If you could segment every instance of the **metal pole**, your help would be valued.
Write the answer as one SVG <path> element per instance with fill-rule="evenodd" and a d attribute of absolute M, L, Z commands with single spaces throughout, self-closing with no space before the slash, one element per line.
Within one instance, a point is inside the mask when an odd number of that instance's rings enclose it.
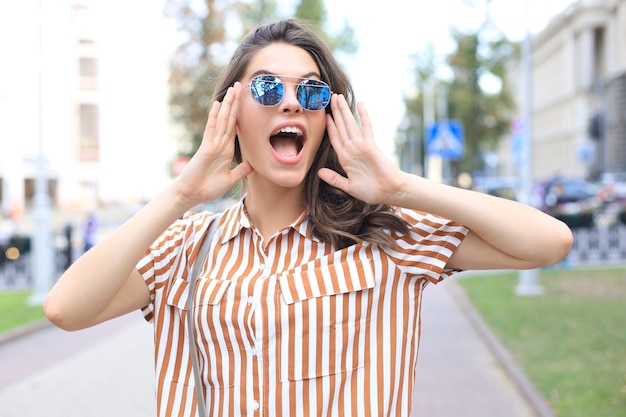
<path fill-rule="evenodd" d="M 423 90 L 424 94 L 423 102 L 424 100 L 423 113 L 425 139 L 427 136 L 428 129 L 436 122 L 435 109 L 435 82 L 431 79 L 429 79 L 424 82 Z M 425 159 L 425 177 L 431 180 L 438 182 L 442 182 L 442 175 L 441 158 L 436 155 L 429 155 L 426 152 Z"/>
<path fill-rule="evenodd" d="M 532 87 L 532 38 L 529 26 L 529 1 L 525 0 L 526 35 L 523 49 L 525 100 L 525 140 L 523 141 L 522 186 L 519 200 L 525 204 L 530 204 L 533 187 L 532 162 L 532 134 L 533 130 Z M 539 274 L 537 269 L 523 270 L 519 272 L 519 277 L 518 284 L 515 289 L 516 295 L 539 295 L 544 293 L 544 288 L 539 282 Z"/>
<path fill-rule="evenodd" d="M 37 166 L 33 207 L 34 226 L 32 247 L 33 293 L 27 303 L 34 305 L 41 305 L 52 284 L 53 262 L 50 223 L 50 200 L 47 187 L 46 159 L 44 146 L 43 95 L 43 60 L 43 26 L 44 14 L 42 0 L 38 0 L 39 16 L 38 27 L 39 43 L 38 48 L 39 57 L 38 80 L 38 129 L 39 127 Z"/>

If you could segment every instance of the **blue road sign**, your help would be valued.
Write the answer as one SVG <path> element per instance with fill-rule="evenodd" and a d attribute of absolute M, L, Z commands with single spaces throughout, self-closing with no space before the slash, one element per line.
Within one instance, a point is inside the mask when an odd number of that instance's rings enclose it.
<path fill-rule="evenodd" d="M 443 158 L 452 159 L 458 159 L 463 157 L 464 152 L 463 128 L 461 123 L 457 121 L 446 121 L 433 124 L 428 128 L 427 135 L 426 151 L 428 155 L 437 155 Z"/>

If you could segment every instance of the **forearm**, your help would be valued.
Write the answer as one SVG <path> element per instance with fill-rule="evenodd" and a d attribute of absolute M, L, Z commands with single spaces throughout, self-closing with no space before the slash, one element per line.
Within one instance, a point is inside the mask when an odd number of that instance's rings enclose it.
<path fill-rule="evenodd" d="M 100 321 L 100 316 L 116 301 L 115 309 L 126 310 L 141 303 L 137 298 L 148 293 L 137 291 L 132 294 L 118 295 L 146 250 L 163 231 L 185 211 L 175 203 L 176 199 L 171 186 L 158 195 L 131 218 L 83 255 L 65 272 L 46 297 L 44 309 L 51 320 L 61 327 L 70 329 L 86 327 Z M 136 288 L 131 286 L 124 289 Z M 120 306 L 120 303 L 128 304 Z"/>
<path fill-rule="evenodd" d="M 571 232 L 564 223 L 532 207 L 510 200 L 433 182 L 414 175 L 403 173 L 400 189 L 402 191 L 396 194 L 394 204 L 404 207 L 432 213 L 453 220 L 466 226 L 489 245 L 512 257 L 531 264 L 547 265 L 559 261 L 567 252 L 571 243 Z"/>

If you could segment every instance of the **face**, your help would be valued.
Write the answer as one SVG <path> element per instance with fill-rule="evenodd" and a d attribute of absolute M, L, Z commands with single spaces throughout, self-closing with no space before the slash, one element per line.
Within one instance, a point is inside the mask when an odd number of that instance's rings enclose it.
<path fill-rule="evenodd" d="M 275 43 L 258 50 L 249 63 L 246 72 L 241 80 L 242 90 L 237 125 L 237 133 L 243 160 L 248 161 L 255 170 L 247 179 L 251 189 L 256 186 L 302 187 L 306 176 L 313 162 L 326 128 L 325 109 L 313 111 L 305 110 L 297 100 L 296 91 L 298 85 L 303 79 L 320 80 L 319 68 L 309 53 L 299 47 L 282 43 Z M 271 107 L 266 107 L 256 102 L 252 95 L 249 84 L 257 75 L 269 75 L 278 76 L 284 84 L 284 96 L 279 103 Z"/>

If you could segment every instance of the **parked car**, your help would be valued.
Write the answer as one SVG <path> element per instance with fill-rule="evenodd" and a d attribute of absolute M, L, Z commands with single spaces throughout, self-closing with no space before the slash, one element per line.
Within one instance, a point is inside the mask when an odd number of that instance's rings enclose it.
<path fill-rule="evenodd" d="M 596 216 L 596 225 L 609 226 L 620 223 L 626 224 L 626 176 L 622 175 L 618 176 L 612 174 L 610 175 L 605 175 L 600 183 L 601 187 L 599 194 L 601 200 L 603 204 L 602 208 Z"/>
<path fill-rule="evenodd" d="M 571 228 L 591 227 L 595 225 L 595 220 L 598 213 L 600 213 L 603 207 L 603 202 L 599 196 L 600 188 L 597 184 L 592 183 L 582 179 L 572 178 L 557 178 L 548 182 L 545 186 L 545 190 L 543 200 L 543 210 L 554 217 L 563 221 Z"/>

